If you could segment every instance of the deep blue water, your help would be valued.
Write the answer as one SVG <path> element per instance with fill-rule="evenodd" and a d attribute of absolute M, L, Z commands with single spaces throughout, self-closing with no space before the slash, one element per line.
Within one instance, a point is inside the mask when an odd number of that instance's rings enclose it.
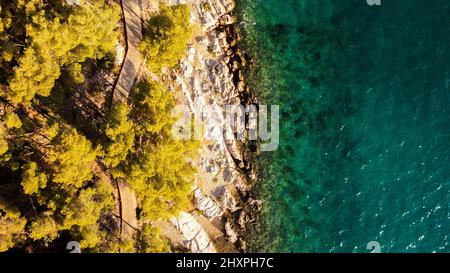
<path fill-rule="evenodd" d="M 249 74 L 254 90 L 265 104 L 279 104 L 281 109 L 280 148 L 275 152 L 260 155 L 260 177 L 256 192 L 264 201 L 264 210 L 249 234 L 251 251 L 308 252 L 367 252 L 367 242 L 378 241 L 382 252 L 449 252 L 450 138 L 450 0 L 382 0 L 382 5 L 377 7 L 367 5 L 365 0 L 238 0 L 238 11 L 245 47 L 255 58 L 256 64 Z"/>

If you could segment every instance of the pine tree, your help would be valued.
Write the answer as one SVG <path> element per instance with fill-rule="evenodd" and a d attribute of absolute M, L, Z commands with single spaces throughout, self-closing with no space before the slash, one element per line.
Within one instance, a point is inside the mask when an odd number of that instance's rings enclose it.
<path fill-rule="evenodd" d="M 140 240 L 139 251 L 145 253 L 165 253 L 169 252 L 170 248 L 167 239 L 162 237 L 159 229 L 149 224 L 144 224 L 141 231 L 140 236 Z"/>
<path fill-rule="evenodd" d="M 136 144 L 135 150 L 139 152 L 132 155 L 114 171 L 114 175 L 124 177 L 137 193 L 141 201 L 143 218 L 149 220 L 166 219 L 186 207 L 189 201 L 188 195 L 191 190 L 195 170 L 189 161 L 195 157 L 199 147 L 198 141 L 179 141 L 174 139 L 171 133 L 171 129 L 175 119 L 170 115 L 174 102 L 173 95 L 156 82 L 140 82 L 137 87 L 132 98 L 133 104 L 133 109 L 130 114 L 136 125 L 136 136 L 142 140 Z"/>
<path fill-rule="evenodd" d="M 171 111 L 175 105 L 172 94 L 163 88 L 163 87 L 160 83 L 144 81 L 137 84 L 135 93 L 132 97 L 133 105 L 133 110 L 131 114 L 137 125 L 138 134 L 159 134 L 166 133 L 166 129 L 173 124 L 174 120 L 171 116 Z"/>
<path fill-rule="evenodd" d="M 47 185 L 47 177 L 45 173 L 40 173 L 36 162 L 30 162 L 23 166 L 22 178 L 22 182 L 21 183 L 25 194 L 31 195 L 32 194 L 38 193 L 39 190 L 45 188 Z"/>
<path fill-rule="evenodd" d="M 8 150 L 7 132 L 6 128 L 0 123 L 0 156 L 2 156 L 6 154 Z"/>
<path fill-rule="evenodd" d="M 0 226 L 5 227 L 0 229 L 0 251 L 4 251 L 25 240 L 31 239 L 40 243 L 51 243 L 63 231 L 67 232 L 86 249 L 116 252 L 132 252 L 137 250 L 145 252 L 168 252 L 167 242 L 153 223 L 160 219 L 167 219 L 187 206 L 195 172 L 190 160 L 195 158 L 199 145 L 193 141 L 176 141 L 170 131 L 175 120 L 170 113 L 175 104 L 172 94 L 156 82 L 140 82 L 131 98 L 131 104 L 114 104 L 107 116 L 107 121 L 98 139 L 102 149 L 97 148 L 83 135 L 51 110 L 45 99 L 33 100 L 35 96 L 57 96 L 61 88 L 54 88 L 56 80 L 69 76 L 76 85 L 84 81 L 83 63 L 89 59 L 99 59 L 113 51 L 117 40 L 116 26 L 119 19 L 119 6 L 107 0 L 93 0 L 80 7 L 65 7 L 58 1 L 27 0 L 18 0 L 1 6 L 0 33 L 6 33 L 0 37 L 0 78 L 2 102 L 6 99 L 20 110 L 2 112 L 0 127 L 0 164 L 21 172 L 18 195 L 27 202 L 25 217 L 14 207 L 6 201 L 0 200 Z M 163 7 L 161 14 L 150 20 L 143 45 L 148 53 L 151 69 L 157 72 L 163 67 L 174 67 L 184 54 L 192 31 L 189 21 L 189 11 L 186 5 L 174 7 Z M 138 244 L 133 240 L 119 240 L 113 226 L 107 235 L 103 226 L 114 208 L 113 188 L 96 161 L 102 158 L 115 178 L 123 176 L 139 197 L 142 211 L 140 216 L 144 224 Z"/>
<path fill-rule="evenodd" d="M 80 190 L 75 196 L 69 197 L 66 199 L 66 203 L 59 213 L 64 216 L 63 225 L 63 229 L 69 229 L 73 226 L 86 226 L 95 224 L 99 218 L 102 211 L 106 209 L 112 209 L 114 202 L 112 195 L 113 188 L 107 181 L 97 180 L 94 187 Z"/>
<path fill-rule="evenodd" d="M 90 141 L 48 108 L 45 100 L 35 101 L 32 105 L 28 105 L 35 95 L 46 96 L 50 95 L 56 80 L 61 77 L 62 68 L 77 84 L 83 81 L 83 63 L 89 59 L 98 59 L 113 51 L 117 40 L 116 26 L 119 19 L 120 10 L 115 2 L 101 0 L 94 0 L 80 7 L 65 8 L 56 0 L 52 4 L 39 0 L 19 0 L 9 3 L 2 3 L 0 33 L 6 33 L 0 36 L 0 82 L 2 101 L 8 100 L 14 104 L 25 104 L 17 107 L 21 112 L 21 118 L 4 107 L 0 123 L 0 165 L 10 167 L 11 163 L 21 162 L 16 166 L 22 171 L 17 194 L 26 203 L 26 219 L 15 209 L 11 209 L 9 200 L 0 200 L 0 251 L 4 251 L 27 239 L 48 243 L 57 238 L 62 231 L 67 231 L 86 248 L 96 248 L 102 241 L 105 235 L 98 221 L 106 214 L 110 213 L 114 205 L 112 184 L 94 176 L 97 157 L 101 155 L 101 151 L 92 145 Z M 120 110 L 114 127 L 112 122 L 107 135 L 113 143 L 129 143 L 127 147 L 133 147 L 133 138 L 126 127 L 131 124 L 126 119 L 121 121 Z M 9 37 L 20 44 L 12 46 Z M 20 27 L 10 23 L 12 18 Z M 127 117 L 129 110 L 122 116 Z"/>
<path fill-rule="evenodd" d="M 14 113 L 10 113 L 6 115 L 5 120 L 5 124 L 8 129 L 19 128 L 23 127 L 22 126 L 22 123 L 19 117 Z"/>
<path fill-rule="evenodd" d="M 0 199 L 0 253 L 7 250 L 23 239 L 24 231 L 26 223 L 26 219 L 22 217 L 18 209 L 4 201 L 5 200 Z"/>
<path fill-rule="evenodd" d="M 160 9 L 160 13 L 157 15 L 150 18 L 146 23 L 143 33 L 143 41 L 141 45 L 141 49 L 148 58 L 147 64 L 149 69 L 158 74 L 164 66 L 171 68 L 177 65 L 180 59 L 185 55 L 187 48 L 187 44 L 191 36 L 193 29 L 190 23 L 190 13 L 188 5 L 165 6 L 163 5 Z"/>
<path fill-rule="evenodd" d="M 119 10 L 116 4 L 112 5 L 106 4 L 104 0 L 100 0 L 91 5 L 85 5 L 81 8 L 75 9 L 68 19 L 63 21 L 58 17 L 48 20 L 42 10 L 32 17 L 33 21 L 26 26 L 26 31 L 30 44 L 25 50 L 18 62 L 20 64 L 14 69 L 15 75 L 10 82 L 8 97 L 13 103 L 28 103 L 35 95 L 48 96 L 52 89 L 56 80 L 61 74 L 61 66 L 73 64 L 76 73 L 81 69 L 75 64 L 84 62 L 88 58 L 100 58 L 108 52 L 113 51 L 117 41 L 116 24 L 119 19 Z M 25 4 L 30 10 L 34 10 L 35 5 Z"/>
<path fill-rule="evenodd" d="M 5 24 L 3 16 L 2 17 L 1 19 L 0 17 L 0 34 L 2 34 L 4 32 L 5 28 Z M 2 8 L 0 5 L 0 14 L 2 14 Z"/>
<path fill-rule="evenodd" d="M 57 137 L 52 141 L 53 147 L 49 152 L 48 156 L 49 160 L 53 163 L 54 171 L 52 178 L 52 182 L 61 184 L 64 187 L 74 186 L 80 188 L 83 184 L 83 182 L 89 181 L 92 177 L 91 167 L 99 152 L 99 150 L 93 148 L 91 142 L 81 135 L 74 129 L 63 131 L 59 137 Z"/>
<path fill-rule="evenodd" d="M 135 139 L 134 126 L 133 122 L 129 119 L 130 109 L 126 104 L 119 103 L 113 105 L 109 115 L 109 120 L 105 129 L 105 134 L 108 139 L 108 143 L 106 145 L 105 158 L 105 162 L 112 167 L 116 167 L 120 162 L 124 161 L 129 153 L 134 151 L 134 143 Z"/>
<path fill-rule="evenodd" d="M 71 229 L 72 236 L 79 241 L 82 248 L 95 248 L 102 242 L 102 238 L 105 236 L 99 228 L 98 222 L 102 214 L 106 213 L 112 210 L 115 204 L 112 193 L 114 189 L 111 184 L 107 181 L 99 179 L 95 182 L 95 186 L 88 189 L 82 190 L 76 198 L 70 200 L 66 206 L 61 212 L 64 216 L 64 228 Z"/>
<path fill-rule="evenodd" d="M 55 220 L 52 216 L 52 212 L 47 211 L 41 213 L 36 220 L 34 220 L 28 228 L 29 237 L 35 241 L 42 240 L 46 242 L 50 242 L 57 238 L 58 234 L 58 225 Z"/>

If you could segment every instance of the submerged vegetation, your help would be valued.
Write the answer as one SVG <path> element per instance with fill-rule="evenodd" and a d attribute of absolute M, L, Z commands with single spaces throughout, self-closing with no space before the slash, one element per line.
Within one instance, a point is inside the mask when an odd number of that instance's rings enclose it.
<path fill-rule="evenodd" d="M 129 98 L 129 104 L 92 101 L 92 85 L 87 82 L 93 71 L 100 75 L 114 74 L 114 65 L 103 65 L 115 55 L 115 47 L 119 40 L 120 8 L 114 0 L 91 0 L 81 5 L 68 5 L 65 1 L 51 0 L 6 1 L 0 1 L 0 224 L 0 251 L 15 250 L 39 251 L 50 248 L 61 250 L 70 239 L 79 241 L 83 250 L 111 252 L 161 252 L 169 250 L 167 243 L 154 223 L 172 216 L 186 206 L 195 171 L 188 159 L 194 158 L 199 146 L 196 142 L 179 142 L 172 138 L 171 129 L 174 119 L 170 114 L 175 102 L 173 96 L 160 82 L 141 80 Z M 174 66 L 184 53 L 190 29 L 189 24 L 184 24 L 189 18 L 189 12 L 185 6 L 164 9 L 159 19 L 153 19 L 146 33 L 145 49 L 149 55 L 149 68 L 155 71 L 164 66 Z M 116 181 L 123 178 L 139 199 L 138 217 L 141 227 L 133 238 L 120 237 L 117 216 Z"/>

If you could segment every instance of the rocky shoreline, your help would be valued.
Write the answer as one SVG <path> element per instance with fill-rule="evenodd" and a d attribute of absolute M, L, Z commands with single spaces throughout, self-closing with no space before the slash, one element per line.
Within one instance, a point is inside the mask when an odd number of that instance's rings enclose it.
<path fill-rule="evenodd" d="M 244 72 L 253 62 L 250 56 L 239 48 L 239 35 L 236 25 L 236 18 L 233 13 L 236 3 L 232 0 L 170 0 L 169 5 L 188 4 L 191 9 L 191 22 L 201 27 L 195 31 L 195 37 L 188 47 L 188 56 L 181 60 L 180 67 L 167 73 L 172 91 L 181 95 L 176 99 L 182 104 L 188 107 L 192 113 L 200 116 L 205 127 L 205 139 L 200 158 L 194 162 L 199 170 L 193 191 L 193 209 L 171 220 L 184 239 L 180 244 L 192 252 L 246 252 L 247 248 L 244 238 L 247 224 L 255 219 L 255 213 L 261 209 L 261 201 L 254 199 L 251 189 L 256 179 L 256 167 L 251 161 L 251 155 L 257 151 L 257 143 L 248 141 L 249 115 L 243 111 L 237 115 L 245 115 L 245 128 L 241 128 L 220 117 L 207 117 L 204 113 L 206 108 L 212 106 L 218 109 L 234 106 L 257 105 L 257 101 L 245 81 Z M 245 136 L 242 140 L 235 137 L 243 129 Z"/>

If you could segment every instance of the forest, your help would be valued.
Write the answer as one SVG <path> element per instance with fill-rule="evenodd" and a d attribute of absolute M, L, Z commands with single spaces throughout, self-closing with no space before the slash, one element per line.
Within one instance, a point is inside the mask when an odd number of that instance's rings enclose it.
<path fill-rule="evenodd" d="M 68 241 L 75 240 L 87 252 L 169 252 L 168 242 L 159 232 L 157 223 L 168 219 L 187 206 L 195 172 L 189 159 L 195 158 L 200 143 L 192 141 L 176 141 L 171 134 L 171 128 L 176 119 L 170 115 L 176 100 L 163 81 L 142 78 L 138 81 L 125 103 L 112 102 L 112 90 L 121 66 L 116 64 L 116 48 L 123 30 L 120 2 L 111 0 L 97 0 L 81 1 L 83 5 L 72 5 L 63 0 L 0 0 L 0 251 L 33 252 L 56 251 L 63 249 Z M 189 26 L 189 9 L 185 6 L 164 8 L 144 24 L 142 50 L 147 60 L 147 67 L 157 77 L 163 67 L 175 67 L 185 52 L 191 30 Z M 117 190 L 119 178 L 125 181 L 138 197 L 137 217 L 141 227 L 131 238 L 120 236 Z"/>

